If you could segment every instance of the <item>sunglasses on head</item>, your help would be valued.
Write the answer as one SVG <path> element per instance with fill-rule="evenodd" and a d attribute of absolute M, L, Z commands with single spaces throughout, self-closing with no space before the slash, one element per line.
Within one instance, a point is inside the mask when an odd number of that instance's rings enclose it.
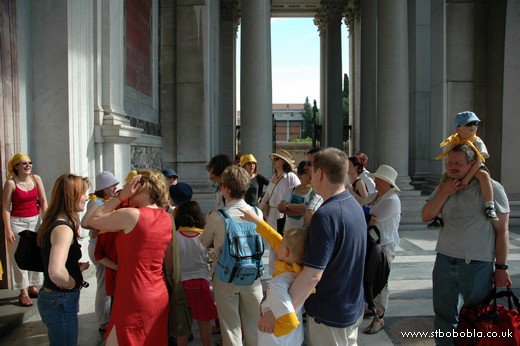
<path fill-rule="evenodd" d="M 465 126 L 469 127 L 472 126 L 479 126 L 479 121 L 474 121 L 470 122 L 464 125 Z"/>
<path fill-rule="evenodd" d="M 25 161 L 18 163 L 21 164 L 25 166 L 27 165 L 31 165 L 34 163 L 31 161 Z"/>

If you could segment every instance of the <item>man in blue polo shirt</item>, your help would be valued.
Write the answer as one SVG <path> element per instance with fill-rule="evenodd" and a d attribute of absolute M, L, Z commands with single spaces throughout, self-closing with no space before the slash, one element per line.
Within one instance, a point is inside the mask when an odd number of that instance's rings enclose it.
<path fill-rule="evenodd" d="M 308 318 L 308 345 L 352 345 L 357 343 L 357 331 L 363 317 L 364 306 L 363 277 L 366 242 L 366 224 L 362 208 L 345 188 L 348 172 L 348 156 L 343 152 L 334 148 L 327 148 L 314 154 L 312 181 L 315 192 L 323 197 L 324 202 L 313 216 L 309 225 L 304 262 L 305 268 L 296 278 L 290 289 L 293 305 L 297 307 L 304 303 Z M 262 320 L 259 328 L 264 331 L 270 331 L 270 327 Z M 315 288 L 315 293 L 311 294 Z"/>

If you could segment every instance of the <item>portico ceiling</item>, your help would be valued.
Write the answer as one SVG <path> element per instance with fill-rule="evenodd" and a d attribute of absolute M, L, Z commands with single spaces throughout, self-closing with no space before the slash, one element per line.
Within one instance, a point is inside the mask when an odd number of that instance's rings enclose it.
<path fill-rule="evenodd" d="M 318 6 L 321 2 L 318 0 L 272 0 L 271 9 L 271 17 L 313 17 L 316 13 Z"/>

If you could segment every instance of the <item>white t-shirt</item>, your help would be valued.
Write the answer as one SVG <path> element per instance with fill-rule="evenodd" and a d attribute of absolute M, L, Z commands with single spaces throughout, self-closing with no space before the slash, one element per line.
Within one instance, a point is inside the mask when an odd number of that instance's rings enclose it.
<path fill-rule="evenodd" d="M 364 181 L 367 187 L 369 195 L 374 193 L 376 192 L 374 180 L 369 176 L 370 172 L 366 169 L 357 177 Z"/>
<path fill-rule="evenodd" d="M 276 276 L 270 281 L 267 289 L 265 298 L 261 305 L 262 313 L 271 310 L 276 318 L 278 318 L 292 312 L 295 312 L 289 292 L 289 289 L 296 276 L 295 273 L 287 272 Z M 264 346 L 269 345 L 284 345 L 297 346 L 302 345 L 304 338 L 304 333 L 302 319 L 302 305 L 296 310 L 296 314 L 300 323 L 298 327 L 290 333 L 279 337 L 277 337 L 273 334 L 259 331 L 258 341 L 258 345 Z"/>
<path fill-rule="evenodd" d="M 176 231 L 177 241 L 177 249 L 179 252 L 181 271 L 181 280 L 185 281 L 193 279 L 202 279 L 209 280 L 209 268 L 206 259 L 206 255 L 207 251 L 198 240 L 200 234 L 193 236 Z"/>
<path fill-rule="evenodd" d="M 381 236 L 380 244 L 387 247 L 391 255 L 395 255 L 395 246 L 399 245 L 400 241 L 398 232 L 401 213 L 401 204 L 398 196 L 394 189 L 390 189 L 372 206 L 370 206 L 370 214 L 375 216 L 378 221 L 377 228 L 379 229 Z M 376 197 L 377 193 L 374 193 L 366 198 L 363 204 L 367 205 L 373 201 Z"/>
<path fill-rule="evenodd" d="M 300 179 L 292 172 L 282 174 L 282 179 L 276 184 L 272 182 L 274 175 L 271 179 L 263 199 L 264 203 L 260 202 L 260 208 L 262 208 L 265 202 L 266 198 L 268 198 L 269 206 L 269 213 L 267 216 L 267 221 L 270 226 L 276 229 L 276 220 L 282 218 L 283 218 L 284 214 L 280 213 L 277 208 L 279 203 L 283 200 L 287 193 L 289 191 L 296 186 L 300 185 Z"/>

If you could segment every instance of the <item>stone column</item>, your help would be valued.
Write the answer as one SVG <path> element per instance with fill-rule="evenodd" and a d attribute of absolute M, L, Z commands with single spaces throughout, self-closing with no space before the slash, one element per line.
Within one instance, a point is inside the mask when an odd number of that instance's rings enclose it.
<path fill-rule="evenodd" d="M 431 134 L 430 121 L 430 99 L 431 77 L 430 26 L 430 0 L 425 0 L 421 1 L 408 1 L 411 24 L 409 22 L 409 50 L 410 82 L 410 162 L 409 171 L 416 187 L 422 184 L 429 174 L 430 162 L 430 138 Z M 437 143 L 435 149 L 439 148 Z"/>
<path fill-rule="evenodd" d="M 34 131 L 35 153 L 33 159 L 38 163 L 37 170 L 46 185 L 49 195 L 56 177 L 66 172 L 84 175 L 89 175 L 89 166 L 93 166 L 94 145 L 91 139 L 94 131 L 92 107 L 94 103 L 93 98 L 93 41 L 92 37 L 94 17 L 93 3 L 78 0 L 62 1 L 31 1 L 31 28 L 33 56 L 32 64 L 33 78 Z"/>
<path fill-rule="evenodd" d="M 314 18 L 314 23 L 318 28 L 320 39 L 320 96 L 319 109 L 320 117 L 319 124 L 323 124 L 323 117 L 326 112 L 326 100 L 325 100 L 327 80 L 326 77 L 326 53 L 327 55 L 326 46 L 326 35 L 325 24 L 322 20 L 321 12 L 318 12 Z M 320 147 L 323 142 L 323 135 L 322 133 Z"/>
<path fill-rule="evenodd" d="M 96 152 L 101 155 L 96 157 L 96 169 L 113 172 L 118 179 L 123 179 L 131 169 L 131 161 L 130 144 L 138 138 L 142 130 L 131 126 L 124 109 L 124 96 L 125 84 L 124 65 L 125 57 L 124 4 L 124 0 L 116 0 L 112 1 L 96 1 L 97 29 L 96 48 L 95 74 L 96 78 L 95 91 L 95 109 L 96 117 L 95 121 L 96 129 L 95 134 Z"/>
<path fill-rule="evenodd" d="M 238 1 L 235 0 L 229 3 L 222 1 L 221 9 L 220 52 L 220 93 L 219 136 L 219 142 L 220 152 L 232 157 L 235 155 L 236 145 L 236 45 L 236 36 L 240 19 L 240 12 L 238 6 Z"/>
<path fill-rule="evenodd" d="M 361 55 L 360 88 L 362 92 L 360 96 L 360 120 L 359 124 L 360 142 L 359 150 L 367 154 L 369 158 L 368 167 L 369 171 L 374 171 L 377 167 L 378 159 L 376 137 L 374 134 L 378 133 L 377 114 L 377 28 L 377 0 L 362 0 L 360 4 L 361 28 L 362 32 L 361 43 Z"/>
<path fill-rule="evenodd" d="M 351 128 L 350 130 L 349 147 L 349 155 L 353 155 L 356 150 L 359 150 L 360 144 L 360 128 L 359 124 L 360 120 L 359 107 L 359 95 L 358 76 L 360 61 L 358 60 L 360 53 L 358 50 L 360 37 L 359 28 L 360 19 L 359 12 L 359 1 L 354 1 L 353 6 L 346 9 L 344 21 L 349 31 L 349 124 Z M 356 26 L 358 27 L 356 31 Z"/>
<path fill-rule="evenodd" d="M 272 82 L 271 59 L 270 30 L 270 0 L 242 1 L 241 8 L 242 19 L 241 44 L 241 84 L 240 88 L 241 110 L 241 144 L 240 150 L 242 154 L 253 153 L 258 161 L 258 167 L 261 174 L 269 176 L 272 171 L 272 165 L 268 156 L 273 149 L 272 126 Z"/>
<path fill-rule="evenodd" d="M 345 5 L 343 1 L 322 1 L 319 14 L 320 20 L 324 23 L 326 34 L 325 38 L 326 46 L 326 57 L 325 74 L 326 78 L 325 99 L 325 112 L 322 112 L 320 118 L 322 126 L 322 137 L 321 147 L 327 147 L 331 146 L 343 150 L 343 140 L 342 83 L 341 44 L 341 18 L 343 9 Z"/>
<path fill-rule="evenodd" d="M 520 160 L 518 160 L 517 151 L 519 140 L 518 134 L 520 130 L 520 120 L 518 116 L 518 111 L 520 108 L 520 100 L 518 96 L 518 85 L 520 81 L 520 47 L 518 43 L 520 40 L 520 2 L 516 1 L 508 1 L 506 11 L 504 49 L 503 112 L 501 142 L 502 140 L 501 163 L 501 182 L 504 186 L 509 197 L 515 200 L 520 200 L 520 181 L 517 174 L 520 170 Z"/>
<path fill-rule="evenodd" d="M 409 149 L 409 112 L 408 41 L 407 12 L 407 0 L 378 1 L 378 24 L 377 81 L 377 115 L 378 127 L 377 131 L 378 163 L 391 165 L 399 174 L 397 183 L 400 188 L 406 190 L 411 188 L 408 169 Z"/>

